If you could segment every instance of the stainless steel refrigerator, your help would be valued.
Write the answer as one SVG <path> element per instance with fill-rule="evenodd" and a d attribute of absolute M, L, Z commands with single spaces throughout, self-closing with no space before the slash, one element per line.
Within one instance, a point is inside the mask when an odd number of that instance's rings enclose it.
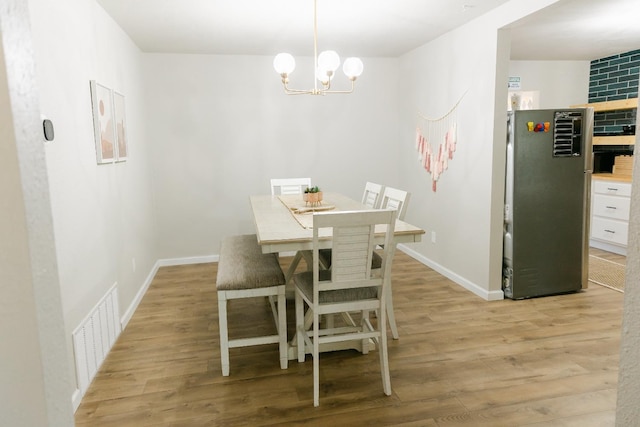
<path fill-rule="evenodd" d="M 588 250 L 593 120 L 593 108 L 556 110 L 527 110 L 510 112 L 508 118 L 508 129 L 504 221 L 503 289 L 506 298 L 519 299 L 574 292 L 587 287 L 588 275 Z"/>

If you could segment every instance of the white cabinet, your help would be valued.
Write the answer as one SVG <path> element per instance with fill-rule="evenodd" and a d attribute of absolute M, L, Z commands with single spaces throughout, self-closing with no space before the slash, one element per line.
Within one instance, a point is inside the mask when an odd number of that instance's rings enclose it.
<path fill-rule="evenodd" d="M 620 254 L 626 255 L 626 250 L 628 235 L 628 225 L 630 205 L 631 183 L 606 179 L 599 179 L 594 177 L 592 184 L 591 207 L 591 223 L 590 246 Z"/>

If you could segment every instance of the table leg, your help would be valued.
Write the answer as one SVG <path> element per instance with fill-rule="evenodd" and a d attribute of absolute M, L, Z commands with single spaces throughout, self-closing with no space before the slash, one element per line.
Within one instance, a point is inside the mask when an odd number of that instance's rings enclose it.
<path fill-rule="evenodd" d="M 290 265 L 285 274 L 285 284 L 288 285 L 292 278 L 295 273 L 296 270 L 302 257 L 302 253 L 301 251 L 297 251 Z"/>

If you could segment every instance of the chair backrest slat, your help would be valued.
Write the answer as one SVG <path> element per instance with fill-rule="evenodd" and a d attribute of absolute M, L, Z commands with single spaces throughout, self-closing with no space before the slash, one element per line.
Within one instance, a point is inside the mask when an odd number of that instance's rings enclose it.
<path fill-rule="evenodd" d="M 270 180 L 271 188 L 271 195 L 281 195 L 302 194 L 307 187 L 311 187 L 311 178 L 276 178 Z"/>
<path fill-rule="evenodd" d="M 326 212 L 314 214 L 313 236 L 314 252 L 314 274 L 316 282 L 319 283 L 319 290 L 353 288 L 365 286 L 382 286 L 382 280 L 388 267 L 386 254 L 387 249 L 382 253 L 383 263 L 381 274 L 372 274 L 372 255 L 376 246 L 375 237 L 376 225 L 385 225 L 385 245 L 391 245 L 395 224 L 396 212 L 393 208 L 383 210 L 375 210 L 332 212 Z M 332 250 L 331 283 L 319 282 L 318 250 L 320 230 L 328 227 L 332 228 Z"/>
<path fill-rule="evenodd" d="M 408 192 L 390 187 L 385 187 L 384 190 L 381 205 L 381 209 L 390 208 L 395 209 L 398 213 L 398 219 L 403 220 L 406 214 L 407 209 L 410 196 Z"/>
<path fill-rule="evenodd" d="M 371 182 L 367 182 L 365 185 L 365 189 L 363 194 L 362 203 L 372 209 L 377 209 L 381 206 L 382 196 L 384 186 Z"/>

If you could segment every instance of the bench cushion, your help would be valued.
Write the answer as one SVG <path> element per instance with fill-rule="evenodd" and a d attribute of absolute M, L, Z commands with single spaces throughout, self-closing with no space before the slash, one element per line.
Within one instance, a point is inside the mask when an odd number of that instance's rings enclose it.
<path fill-rule="evenodd" d="M 255 234 L 224 237 L 222 242 L 219 256 L 218 269 L 216 283 L 217 290 L 231 290 L 248 289 L 284 285 L 285 279 L 276 254 L 263 254 Z"/>

